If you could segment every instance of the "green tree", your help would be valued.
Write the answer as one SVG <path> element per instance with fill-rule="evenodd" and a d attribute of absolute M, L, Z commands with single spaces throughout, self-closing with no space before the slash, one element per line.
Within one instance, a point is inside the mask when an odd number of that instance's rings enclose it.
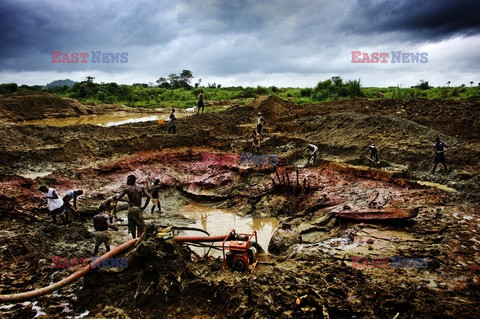
<path fill-rule="evenodd" d="M 17 91 L 18 87 L 19 86 L 15 83 L 8 83 L 6 84 L 0 84 L 0 94 L 4 94 L 13 93 Z"/>

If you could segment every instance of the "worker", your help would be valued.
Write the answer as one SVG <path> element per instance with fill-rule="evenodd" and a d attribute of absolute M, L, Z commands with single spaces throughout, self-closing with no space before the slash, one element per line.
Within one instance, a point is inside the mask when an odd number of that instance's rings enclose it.
<path fill-rule="evenodd" d="M 160 184 L 159 186 L 160 180 L 158 179 L 156 179 L 153 184 L 152 188 L 150 190 L 151 197 L 152 199 L 152 203 L 151 214 L 153 214 L 156 206 L 157 207 L 158 207 L 159 212 L 161 212 L 161 207 L 159 199 L 159 194 Z"/>
<path fill-rule="evenodd" d="M 117 226 L 111 224 L 109 215 L 105 213 L 107 207 L 102 203 L 99 207 L 99 214 L 95 215 L 93 219 L 93 223 L 95 231 L 95 247 L 93 255 L 97 254 L 100 246 L 102 243 L 105 244 L 106 250 L 107 252 L 110 251 L 111 237 L 109 231 L 108 233 L 108 228 L 111 228 L 117 231 L 119 230 Z"/>
<path fill-rule="evenodd" d="M 65 213 L 67 221 L 68 222 L 72 222 L 74 216 L 78 219 L 82 218 L 78 212 L 77 205 L 77 197 L 81 196 L 83 194 L 83 190 L 68 190 L 66 194 L 62 199 L 65 207 Z M 69 202 L 73 199 L 73 205 Z"/>
<path fill-rule="evenodd" d="M 143 233 L 146 227 L 143 217 L 143 211 L 148 205 L 150 201 L 151 197 L 147 190 L 142 186 L 136 184 L 136 175 L 129 175 L 127 178 L 127 187 L 120 193 L 118 197 L 118 201 L 126 201 L 128 204 L 128 228 L 133 238 L 137 238 L 137 229 L 138 231 L 139 238 Z M 142 209 L 141 205 L 142 197 L 147 197 L 145 204 Z M 129 196 L 127 200 L 122 200 L 125 195 Z"/>
<path fill-rule="evenodd" d="M 367 152 L 367 158 L 369 158 L 371 162 L 378 163 L 379 161 L 378 150 L 374 144 L 372 144 L 368 147 Z"/>
<path fill-rule="evenodd" d="M 251 151 L 253 155 L 258 154 L 260 154 L 260 148 L 261 144 L 260 135 L 256 130 L 253 130 L 251 136 L 250 134 L 247 138 L 248 141 L 248 138 L 253 138 L 252 142 Z"/>
<path fill-rule="evenodd" d="M 317 146 L 312 144 L 308 144 L 303 150 L 302 152 L 304 152 L 309 149 L 310 153 L 308 157 L 307 161 L 308 162 L 304 165 L 307 166 L 312 158 L 314 158 L 313 159 L 312 163 L 314 166 L 317 158 L 318 151 L 318 147 Z"/>
<path fill-rule="evenodd" d="M 55 226 L 56 224 L 56 216 L 58 213 L 61 217 L 63 221 L 64 225 L 67 225 L 67 221 L 64 212 L 65 214 L 65 208 L 63 200 L 60 198 L 56 190 L 52 188 L 48 188 L 47 186 L 43 185 L 41 185 L 38 190 L 45 194 L 44 195 L 47 200 L 48 210 L 49 208 L 50 213 L 52 216 L 52 221 Z"/>
<path fill-rule="evenodd" d="M 113 222 L 113 220 L 122 222 L 124 220 L 117 217 L 117 210 L 118 198 L 115 194 L 114 196 L 108 197 L 103 203 L 106 207 L 106 212 L 110 217 L 110 221 Z"/>
<path fill-rule="evenodd" d="M 258 112 L 257 117 L 257 132 L 261 137 L 263 127 L 266 123 L 266 121 L 263 117 L 261 113 L 262 112 Z"/>
<path fill-rule="evenodd" d="M 176 109 L 172 108 L 171 113 L 169 117 L 170 121 L 168 131 L 168 133 L 176 133 L 176 123 L 175 110 Z"/>
<path fill-rule="evenodd" d="M 438 163 L 442 163 L 444 168 L 444 173 L 447 174 L 448 172 L 446 163 L 445 152 L 448 151 L 444 148 L 449 148 L 450 146 L 441 141 L 439 137 L 437 135 L 435 142 L 433 146 L 434 156 L 434 165 L 431 173 L 434 174 Z"/>
<path fill-rule="evenodd" d="M 198 113 L 196 114 L 200 114 L 200 109 L 202 109 L 202 115 L 204 111 L 204 105 L 203 94 L 203 90 L 201 90 L 197 97 L 197 101 Z"/>

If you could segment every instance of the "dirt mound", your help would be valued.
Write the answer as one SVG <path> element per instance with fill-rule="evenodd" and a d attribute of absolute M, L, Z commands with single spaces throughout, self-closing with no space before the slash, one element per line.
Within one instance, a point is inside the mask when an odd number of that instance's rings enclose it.
<path fill-rule="evenodd" d="M 480 99 L 462 100 L 449 100 L 431 99 L 411 98 L 409 99 L 381 99 L 377 100 L 363 99 L 356 99 L 327 102 L 305 106 L 296 112 L 301 116 L 327 114 L 331 112 L 353 112 L 373 114 L 392 115 L 410 120 L 422 125 L 429 127 L 450 135 L 458 135 L 465 138 L 480 138 Z"/>
<path fill-rule="evenodd" d="M 11 122 L 16 122 L 28 120 L 35 120 L 47 118 L 58 118 L 75 117 L 92 114 L 104 114 L 116 112 L 125 112 L 146 113 L 155 112 L 154 110 L 140 109 L 133 109 L 123 105 L 113 104 L 83 104 L 74 99 L 62 98 L 48 93 L 33 91 L 24 91 L 6 95 L 0 95 L 0 121 Z"/>
<path fill-rule="evenodd" d="M 85 278 L 85 284 L 78 296 L 78 308 L 87 307 L 92 304 L 105 304 L 123 308 L 127 311 L 132 318 L 140 318 L 148 315 L 159 318 L 163 316 L 168 306 L 180 299 L 185 288 L 185 281 L 194 277 L 187 266 L 190 259 L 190 253 L 173 240 L 163 241 L 154 237 L 156 230 L 155 226 L 151 225 L 146 231 L 150 239 L 140 243 L 132 252 L 127 255 L 129 265 L 125 268 L 100 269 L 89 273 Z M 112 293 L 114 291 L 122 291 L 121 295 Z"/>
<path fill-rule="evenodd" d="M 28 92 L 19 92 L 12 94 L 0 96 L 0 120 L 14 122 L 26 120 L 42 119 L 49 117 L 70 117 L 89 114 L 89 108 L 73 99 L 65 99 L 47 93 L 27 91 Z"/>
<path fill-rule="evenodd" d="M 275 96 L 266 96 L 264 97 L 260 97 L 254 100 L 251 105 L 256 112 L 261 112 L 263 116 L 267 121 L 267 123 L 271 123 L 276 120 L 284 116 L 289 114 L 291 110 L 297 107 L 291 102 L 283 100 Z"/>

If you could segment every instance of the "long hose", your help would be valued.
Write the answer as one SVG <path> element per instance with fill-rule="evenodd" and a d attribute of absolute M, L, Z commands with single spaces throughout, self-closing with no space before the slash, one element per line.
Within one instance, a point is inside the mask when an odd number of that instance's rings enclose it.
<path fill-rule="evenodd" d="M 110 251 L 106 253 L 100 258 L 96 260 L 92 263 L 86 266 L 74 273 L 68 277 L 60 281 L 49 286 L 26 292 L 4 295 L 0 295 L 0 303 L 11 302 L 17 302 L 26 300 L 42 296 L 48 294 L 65 286 L 77 280 L 89 272 L 101 263 L 103 258 L 110 258 L 136 244 L 139 239 L 138 237 L 116 247 Z"/>
<path fill-rule="evenodd" d="M 227 235 L 207 236 L 174 236 L 173 239 L 178 242 L 219 242 L 224 241 L 227 237 L 227 241 L 231 236 L 233 234 L 225 234 Z"/>

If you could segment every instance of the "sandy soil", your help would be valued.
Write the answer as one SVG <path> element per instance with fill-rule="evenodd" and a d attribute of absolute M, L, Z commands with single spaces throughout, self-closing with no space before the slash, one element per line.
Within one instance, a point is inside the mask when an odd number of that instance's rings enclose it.
<path fill-rule="evenodd" d="M 165 211 L 157 219 L 148 221 L 148 235 L 128 256 L 127 269 L 101 269 L 54 293 L 25 303 L 0 305 L 2 318 L 32 318 L 42 310 L 48 318 L 85 315 L 100 318 L 371 318 L 478 318 L 480 248 L 479 209 L 480 101 L 406 100 L 349 100 L 300 107 L 274 97 L 260 97 L 248 106 L 234 106 L 223 112 L 197 115 L 178 120 L 177 134 L 168 134 L 166 127 L 154 122 L 136 123 L 112 127 L 85 125 L 58 127 L 16 124 L 22 120 L 100 114 L 118 111 L 122 106 L 89 106 L 43 94 L 25 93 L 0 97 L 1 170 L 0 181 L 0 294 L 9 294 L 46 286 L 67 276 L 70 271 L 51 268 L 51 256 L 80 257 L 91 256 L 93 235 L 90 219 L 100 201 L 122 189 L 127 175 L 135 174 L 141 183 L 152 177 L 160 177 Z M 182 223 L 177 209 L 186 203 L 196 203 L 235 210 L 239 216 L 276 217 L 283 226 L 275 233 L 269 246 L 270 254 L 262 254 L 261 262 L 252 274 L 224 270 L 222 262 L 214 258 L 202 258 L 172 240 L 163 241 L 156 238 L 159 225 Z M 62 193 L 73 187 L 86 190 L 79 204 L 84 220 L 67 227 L 53 225 L 47 214 L 38 207 L 41 193 L 36 190 L 40 184 L 47 184 Z M 250 150 L 244 138 L 253 128 L 258 110 L 268 120 L 262 143 L 262 154 L 278 154 L 278 172 L 271 166 L 256 167 L 240 165 L 241 153 Z M 364 209 L 369 207 L 397 209 L 415 213 L 412 219 L 383 222 L 356 222 L 336 218 L 334 214 L 346 209 Z M 356 256 L 371 258 L 411 257 L 428 259 L 427 268 L 394 268 L 390 260 L 387 268 L 353 268 L 352 258 Z M 438 135 L 446 142 L 454 145 L 447 154 L 450 172 L 445 175 L 440 167 L 436 175 L 430 175 L 433 139 Z M 321 158 L 316 165 L 306 167 L 301 151 L 308 143 L 319 145 Z M 363 155 L 370 143 L 375 143 L 380 151 L 381 165 L 373 168 Z M 206 166 L 202 161 L 202 153 L 212 152 L 225 160 L 223 164 Z M 128 237 L 124 228 L 117 233 L 116 245 Z"/>

